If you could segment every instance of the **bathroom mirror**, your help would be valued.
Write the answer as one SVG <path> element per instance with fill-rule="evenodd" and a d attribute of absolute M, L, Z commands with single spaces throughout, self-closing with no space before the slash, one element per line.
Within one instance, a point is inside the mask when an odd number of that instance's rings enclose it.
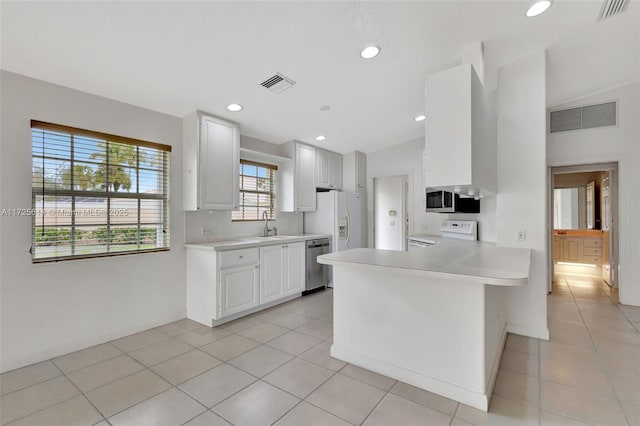
<path fill-rule="evenodd" d="M 554 189 L 554 229 L 572 230 L 573 229 L 599 229 L 599 219 L 596 215 L 596 202 L 594 182 L 590 182 L 586 185 Z"/>

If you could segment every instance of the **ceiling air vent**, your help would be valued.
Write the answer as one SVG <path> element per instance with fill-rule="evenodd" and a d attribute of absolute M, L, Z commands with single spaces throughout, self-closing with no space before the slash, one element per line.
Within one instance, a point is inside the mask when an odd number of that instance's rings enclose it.
<path fill-rule="evenodd" d="M 611 102 L 600 104 L 580 107 L 550 112 L 550 132 L 553 133 L 565 131 L 584 129 L 607 126 L 616 125 L 616 117 L 617 111 L 616 106 L 616 102 Z"/>
<path fill-rule="evenodd" d="M 627 6 L 630 0 L 604 0 L 600 13 L 597 20 L 602 20 L 610 17 L 616 14 L 623 12 Z"/>
<path fill-rule="evenodd" d="M 296 84 L 296 82 L 285 76 L 279 73 L 275 74 L 259 84 L 266 88 L 275 93 L 280 93 Z"/>

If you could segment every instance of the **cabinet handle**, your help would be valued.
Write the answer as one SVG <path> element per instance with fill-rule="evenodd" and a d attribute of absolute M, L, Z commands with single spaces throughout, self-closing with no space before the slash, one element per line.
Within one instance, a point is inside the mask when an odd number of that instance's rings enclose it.
<path fill-rule="evenodd" d="M 239 255 L 239 259 L 243 259 L 243 255 Z"/>
<path fill-rule="evenodd" d="M 259 265 L 255 265 L 255 269 L 258 269 L 259 267 Z"/>

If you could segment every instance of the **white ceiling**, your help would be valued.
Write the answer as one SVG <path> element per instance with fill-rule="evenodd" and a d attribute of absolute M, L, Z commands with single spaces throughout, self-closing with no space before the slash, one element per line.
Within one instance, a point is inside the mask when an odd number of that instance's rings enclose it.
<path fill-rule="evenodd" d="M 415 123 L 412 117 L 424 111 L 424 77 L 429 73 L 459 64 L 463 45 L 477 41 L 485 42 L 486 86 L 494 89 L 498 67 L 526 53 L 541 48 L 548 48 L 548 105 L 555 105 L 578 96 L 640 79 L 640 5 L 634 0 L 624 14 L 596 23 L 601 1 L 556 0 L 549 11 L 533 20 L 525 17 L 528 1 L 448 1 L 408 2 L 120 2 L 1 2 L 1 65 L 3 69 L 180 117 L 199 109 L 240 122 L 242 134 L 277 143 L 297 139 L 340 152 L 359 150 L 367 152 L 424 135 L 424 123 Z M 296 87 L 277 96 L 258 84 L 278 71 L 297 81 Z M 367 62 L 359 57 L 360 49 L 371 42 L 383 47 L 380 56 Z M 230 114 L 224 107 L 231 102 L 243 104 L 244 111 Z M 314 140 L 319 133 L 328 136 L 322 143 Z M 319 110 L 324 104 L 332 107 L 327 113 Z"/>

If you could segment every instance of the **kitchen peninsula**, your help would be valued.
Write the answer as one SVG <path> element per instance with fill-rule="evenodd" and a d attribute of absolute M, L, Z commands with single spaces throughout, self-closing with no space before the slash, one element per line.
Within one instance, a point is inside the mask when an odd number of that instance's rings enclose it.
<path fill-rule="evenodd" d="M 339 359 L 487 411 L 506 336 L 507 296 L 512 287 L 526 285 L 529 276 L 531 249 L 497 247 L 490 243 L 476 242 L 441 241 L 434 246 L 409 252 L 372 249 L 356 249 L 319 256 L 318 262 L 333 266 L 334 288 L 334 336 L 331 355 Z"/>

